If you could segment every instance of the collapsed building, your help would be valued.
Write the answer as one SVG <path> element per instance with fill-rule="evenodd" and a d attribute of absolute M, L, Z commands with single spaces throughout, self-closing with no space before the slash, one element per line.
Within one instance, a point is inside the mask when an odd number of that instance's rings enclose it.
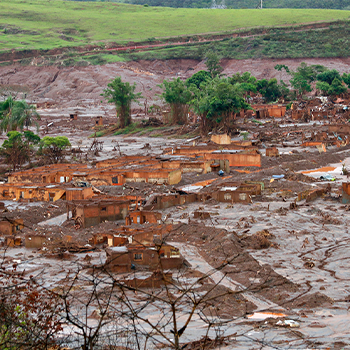
<path fill-rule="evenodd" d="M 23 219 L 20 218 L 12 219 L 5 217 L 0 219 L 0 234 L 4 236 L 16 235 L 19 230 L 23 229 L 24 225 Z"/>
<path fill-rule="evenodd" d="M 89 168 L 85 165 L 67 164 L 58 164 L 45 166 L 23 171 L 20 171 L 9 174 L 8 181 L 14 188 L 30 184 L 61 184 L 61 185 L 75 181 L 88 182 L 94 186 L 103 185 L 117 186 L 130 182 L 142 182 L 156 184 L 164 184 L 171 185 L 179 183 L 181 180 L 183 172 L 194 172 L 205 174 L 213 170 L 223 169 L 229 172 L 229 165 L 227 157 L 217 154 L 205 160 L 201 159 L 193 159 L 193 157 L 173 157 L 169 156 L 156 158 L 148 156 L 139 157 L 133 156 L 125 156 L 104 161 L 98 162 L 94 168 Z"/>
<path fill-rule="evenodd" d="M 67 202 L 67 219 L 70 219 L 70 211 L 72 214 L 72 218 L 77 226 L 84 228 L 90 226 L 94 226 L 99 224 L 105 221 L 114 221 L 121 220 L 125 219 L 129 212 L 129 206 L 130 202 L 128 200 L 114 199 L 91 199 L 89 200 Z"/>
<path fill-rule="evenodd" d="M 81 200 L 91 198 L 93 197 L 94 193 L 91 187 L 86 187 L 82 188 L 78 187 L 72 187 L 67 184 L 52 184 L 48 185 L 40 184 L 35 184 L 31 185 L 19 183 L 9 183 L 0 185 L 0 198 L 3 200 L 11 200 L 34 201 L 56 201 L 60 199 L 67 200 Z"/>
<path fill-rule="evenodd" d="M 149 246 L 142 245 L 130 244 L 123 246 L 108 248 L 106 250 L 107 258 L 105 266 L 109 270 L 120 273 L 143 269 L 152 270 L 160 270 L 179 269 L 185 265 L 185 260 L 181 255 L 179 249 L 169 244 L 165 243 L 159 246 L 155 245 L 147 245 Z"/>

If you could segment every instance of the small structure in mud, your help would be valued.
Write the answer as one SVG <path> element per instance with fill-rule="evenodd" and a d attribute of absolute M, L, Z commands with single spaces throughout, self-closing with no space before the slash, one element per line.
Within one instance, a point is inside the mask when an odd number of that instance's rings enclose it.
<path fill-rule="evenodd" d="M 95 126 L 103 126 L 103 118 L 102 116 L 98 116 L 95 120 Z"/>
<path fill-rule="evenodd" d="M 141 225 L 135 224 L 119 227 L 107 233 L 98 233 L 93 236 L 88 242 L 92 245 L 97 245 L 104 244 L 110 247 L 122 246 L 129 244 L 136 243 L 140 245 L 148 245 L 161 244 L 163 240 L 164 235 L 169 233 L 172 229 L 172 224 L 145 224 Z"/>
<path fill-rule="evenodd" d="M 23 219 L 19 218 L 15 219 L 8 218 L 6 217 L 2 217 L 4 218 L 0 218 L 0 234 L 3 235 L 15 235 L 16 233 L 24 228 L 24 224 Z"/>
<path fill-rule="evenodd" d="M 266 149 L 266 156 L 269 157 L 275 157 L 279 156 L 279 152 L 277 148 L 278 147 L 269 147 L 267 148 Z"/>
<path fill-rule="evenodd" d="M 137 211 L 129 212 L 129 214 L 126 218 L 126 225 L 131 225 L 132 223 L 136 224 L 153 223 L 160 223 L 162 215 L 158 212 L 152 211 L 147 211 L 143 210 L 141 211 Z"/>
<path fill-rule="evenodd" d="M 109 248 L 106 249 L 107 258 L 105 266 L 108 270 L 120 273 L 125 272 L 136 271 L 144 269 L 151 270 L 158 270 L 179 269 L 185 265 L 185 259 L 181 257 L 179 250 L 173 246 L 168 244 L 162 244 L 161 246 L 149 245 L 148 246 L 135 244 L 130 244 L 124 246 Z"/>
<path fill-rule="evenodd" d="M 46 242 L 47 241 L 47 237 L 44 235 L 31 234 L 27 234 L 25 237 L 25 247 L 28 248 L 32 249 L 35 248 L 42 248 Z"/>

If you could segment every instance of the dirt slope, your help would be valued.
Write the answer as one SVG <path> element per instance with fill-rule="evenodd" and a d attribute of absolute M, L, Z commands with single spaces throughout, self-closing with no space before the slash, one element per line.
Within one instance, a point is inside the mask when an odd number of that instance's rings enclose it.
<path fill-rule="evenodd" d="M 137 91 L 141 91 L 144 97 L 148 99 L 149 105 L 153 103 L 161 103 L 156 95 L 162 92 L 158 86 L 163 80 L 178 77 L 187 78 L 197 71 L 205 68 L 204 61 L 188 60 L 174 60 L 162 61 L 155 60 L 151 61 L 144 61 L 108 64 L 103 66 L 73 67 L 45 67 L 13 65 L 0 68 L 0 84 L 15 84 L 26 85 L 30 88 L 31 92 L 27 97 L 33 102 L 51 101 L 62 107 L 71 107 L 89 104 L 97 105 L 102 100 L 100 95 L 110 80 L 116 76 L 120 75 L 122 79 L 137 84 Z M 238 72 L 249 71 L 259 79 L 276 77 L 289 81 L 289 77 L 284 71 L 282 74 L 274 69 L 275 64 L 284 64 L 294 69 L 303 61 L 309 64 L 323 64 L 331 69 L 335 68 L 341 73 L 350 71 L 350 58 L 324 59 L 282 59 L 270 60 L 266 59 L 232 60 L 222 60 L 221 64 L 224 68 L 224 74 L 229 75 Z"/>

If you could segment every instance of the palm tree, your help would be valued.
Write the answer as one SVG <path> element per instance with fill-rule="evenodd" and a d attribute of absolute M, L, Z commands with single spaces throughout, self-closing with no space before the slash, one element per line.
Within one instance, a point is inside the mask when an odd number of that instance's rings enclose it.
<path fill-rule="evenodd" d="M 39 126 L 36 120 L 40 120 L 40 115 L 36 111 L 35 106 L 29 104 L 25 101 L 16 101 L 10 95 L 4 102 L 0 102 L 0 131 L 2 132 L 7 131 L 5 132 L 16 130 L 19 128 L 21 131 L 25 127 L 27 128 L 34 123 L 39 129 Z"/>

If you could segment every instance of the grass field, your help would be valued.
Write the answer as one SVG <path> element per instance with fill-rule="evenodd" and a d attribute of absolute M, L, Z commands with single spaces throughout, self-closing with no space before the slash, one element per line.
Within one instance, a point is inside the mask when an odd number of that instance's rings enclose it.
<path fill-rule="evenodd" d="M 77 46 L 100 42 L 115 42 L 140 41 L 156 37 L 163 37 L 214 32 L 226 32 L 243 28 L 267 26 L 278 26 L 323 21 L 343 20 L 349 18 L 350 11 L 333 10 L 277 9 L 251 10 L 253 9 L 235 10 L 184 9 L 139 6 L 116 3 L 96 2 L 76 2 L 57 0 L 0 0 L 0 50 L 13 49 L 50 49 L 58 47 Z"/>
<path fill-rule="evenodd" d="M 245 37 L 229 38 L 213 43 L 195 43 L 184 46 L 157 48 L 147 51 L 124 53 L 124 59 L 134 60 L 143 59 L 203 59 L 206 52 L 210 49 L 214 49 L 221 58 L 237 59 L 270 58 L 304 58 L 327 57 L 350 57 L 350 21 L 336 23 L 327 28 L 320 30 L 284 31 L 280 29 L 272 29 L 268 33 L 259 35 L 252 37 Z"/>

